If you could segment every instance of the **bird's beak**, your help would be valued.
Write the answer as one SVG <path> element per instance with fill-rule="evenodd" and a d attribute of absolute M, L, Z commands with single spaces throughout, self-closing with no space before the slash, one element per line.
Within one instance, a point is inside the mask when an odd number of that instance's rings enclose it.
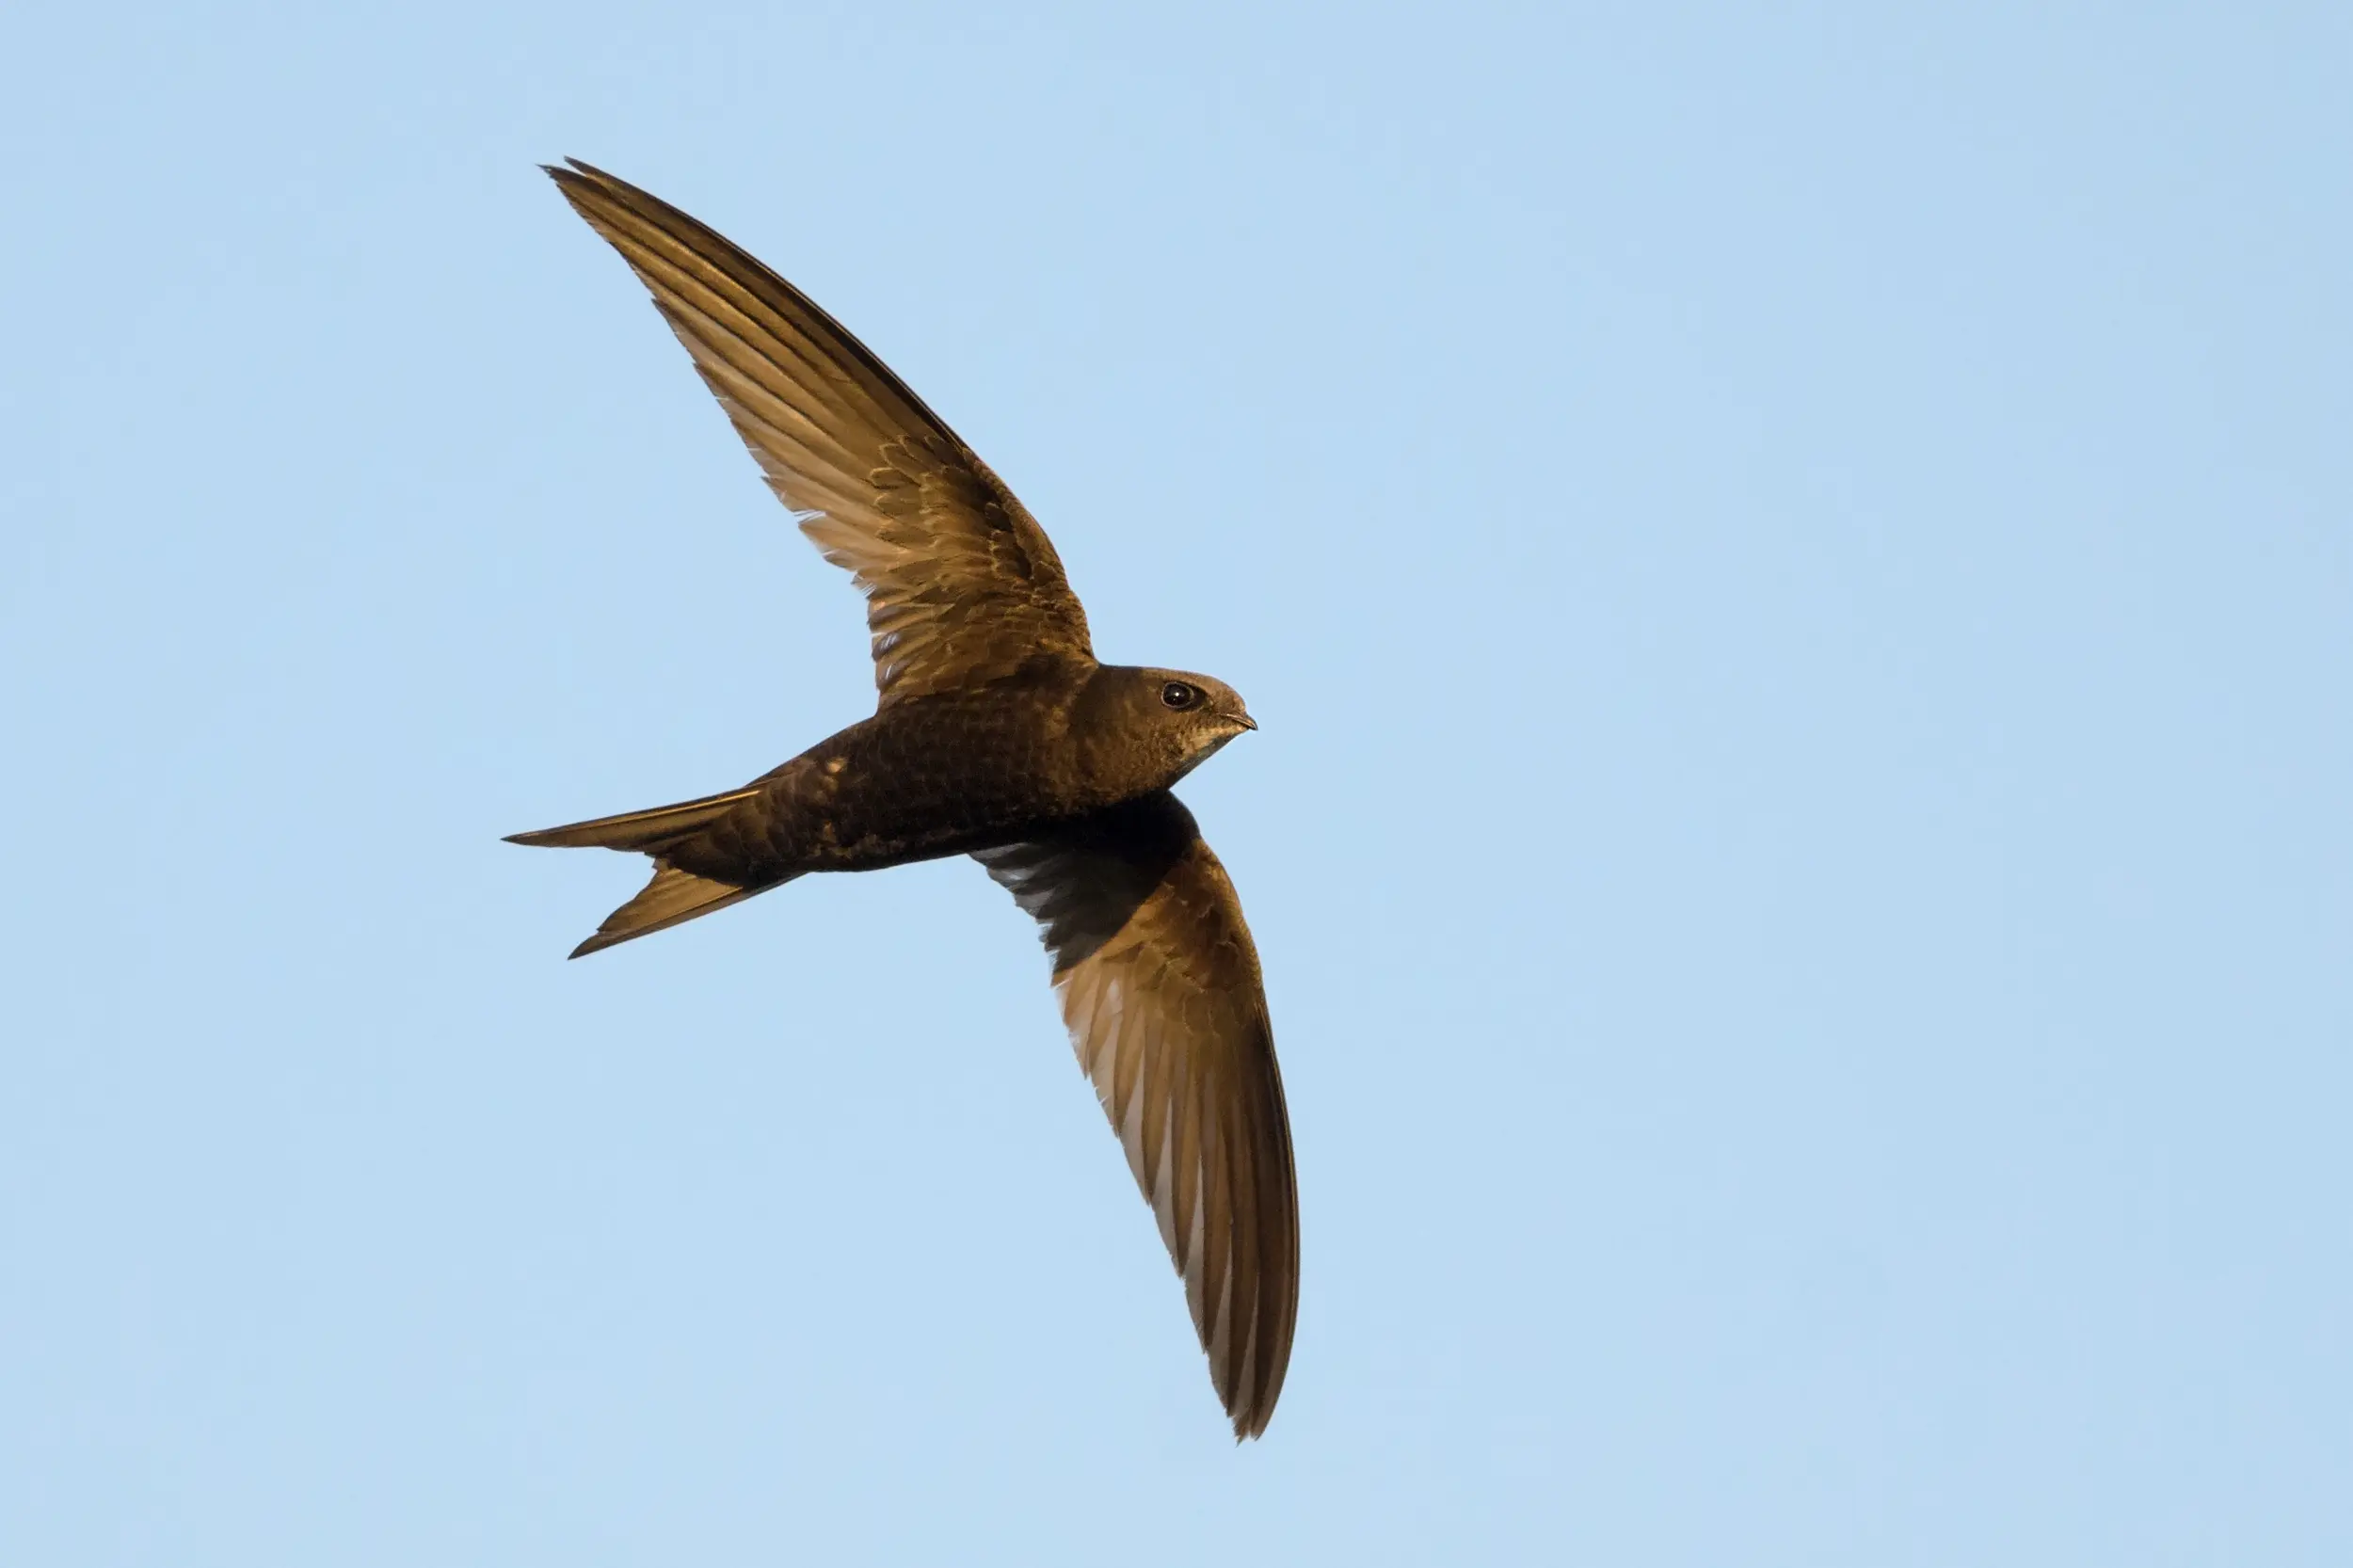
<path fill-rule="evenodd" d="M 1243 712 L 1238 710 L 1223 715 L 1246 729 L 1254 731 L 1259 728 L 1252 717 Z"/>

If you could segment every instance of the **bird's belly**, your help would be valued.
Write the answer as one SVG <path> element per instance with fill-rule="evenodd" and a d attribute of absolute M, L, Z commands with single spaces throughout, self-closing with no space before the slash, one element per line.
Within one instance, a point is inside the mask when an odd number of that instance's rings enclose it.
<path fill-rule="evenodd" d="M 961 755 L 896 746 L 887 758 L 811 757 L 787 770 L 771 840 L 780 858 L 809 871 L 860 871 L 968 853 L 1016 840 L 1025 830 L 1071 815 L 1075 807 L 1048 758 Z"/>

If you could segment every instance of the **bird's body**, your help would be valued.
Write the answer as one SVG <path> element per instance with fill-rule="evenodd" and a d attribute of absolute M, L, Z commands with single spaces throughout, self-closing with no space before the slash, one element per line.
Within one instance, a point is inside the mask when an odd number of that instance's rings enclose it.
<path fill-rule="evenodd" d="M 816 872 L 860 872 L 1000 848 L 1167 788 L 1224 740 L 1252 726 L 1235 700 L 1231 724 L 1195 748 L 1156 744 L 1120 721 L 1180 678 L 1178 672 L 1045 658 L 978 688 L 928 694 L 891 705 L 829 737 L 740 790 L 720 796 L 513 837 L 535 846 L 631 848 L 656 855 L 658 900 L 624 905 L 575 956 L 677 923 L 681 877 L 694 877 L 711 909 Z"/>
<path fill-rule="evenodd" d="M 740 790 L 514 837 L 527 845 L 616 848 L 651 856 L 653 879 L 573 952 L 576 957 L 701 917 L 814 872 L 866 872 L 922 859 L 970 854 L 1041 923 L 1070 1032 L 1177 1266 L 1216 1385 L 1241 1436 L 1262 1432 L 1285 1377 L 1296 1308 L 1297 1232 L 1289 1130 L 1257 957 L 1230 882 L 1169 787 L 1254 723 L 1230 686 L 1186 671 L 1100 664 L 1049 540 L 1000 479 L 858 342 L 775 274 L 696 220 L 615 178 L 580 165 L 552 171 L 577 210 L 630 260 L 802 529 L 867 592 L 878 709 Z"/>
<path fill-rule="evenodd" d="M 704 874 L 722 874 L 728 856 L 748 853 L 760 866 L 782 871 L 866 871 L 996 846 L 1032 830 L 1160 787 L 1150 780 L 1129 781 L 1096 768 L 1075 734 L 1074 718 L 1087 674 L 1067 666 L 1050 666 L 968 693 L 948 693 L 919 698 L 849 726 L 761 778 L 758 794 L 721 824 L 728 841 L 712 845 L 718 863 L 684 862 Z"/>

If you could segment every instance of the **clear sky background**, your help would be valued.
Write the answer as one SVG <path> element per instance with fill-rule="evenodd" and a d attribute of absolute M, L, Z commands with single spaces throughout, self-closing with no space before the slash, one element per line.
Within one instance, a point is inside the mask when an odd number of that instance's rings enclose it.
<path fill-rule="evenodd" d="M 2353 12 L 2339 5 L 1138 7 L 11 6 L 0 32 L 8 242 L 0 248 L 0 810 L 12 831 L 0 931 L 0 1560 L 30 1566 L 840 1563 L 2341 1564 L 2353 1560 Z M 1257 927 L 1295 1123 L 1305 1242 L 1296 1359 L 1268 1438 L 1231 1443 L 1158 1240 L 1060 1032 L 1031 923 L 968 861 L 811 882 L 584 964 L 562 955 L 641 880 L 635 858 L 514 849 L 501 834 L 732 787 L 871 709 L 857 600 L 792 528 L 632 279 L 534 168 L 568 153 L 603 163 L 744 242 L 860 332 L 996 466 L 1051 530 L 1108 657 L 1207 669 L 1237 684 L 1264 723 L 1184 786 Z"/>

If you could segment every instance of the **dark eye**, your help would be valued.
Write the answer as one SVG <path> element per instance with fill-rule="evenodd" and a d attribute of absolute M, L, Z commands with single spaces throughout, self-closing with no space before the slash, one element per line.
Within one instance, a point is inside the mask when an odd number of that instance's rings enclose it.
<path fill-rule="evenodd" d="M 1173 710 L 1183 711 L 1196 706 L 1202 699 L 1202 694 L 1199 689 L 1182 681 L 1169 681 L 1162 687 L 1160 696 L 1164 705 Z"/>

